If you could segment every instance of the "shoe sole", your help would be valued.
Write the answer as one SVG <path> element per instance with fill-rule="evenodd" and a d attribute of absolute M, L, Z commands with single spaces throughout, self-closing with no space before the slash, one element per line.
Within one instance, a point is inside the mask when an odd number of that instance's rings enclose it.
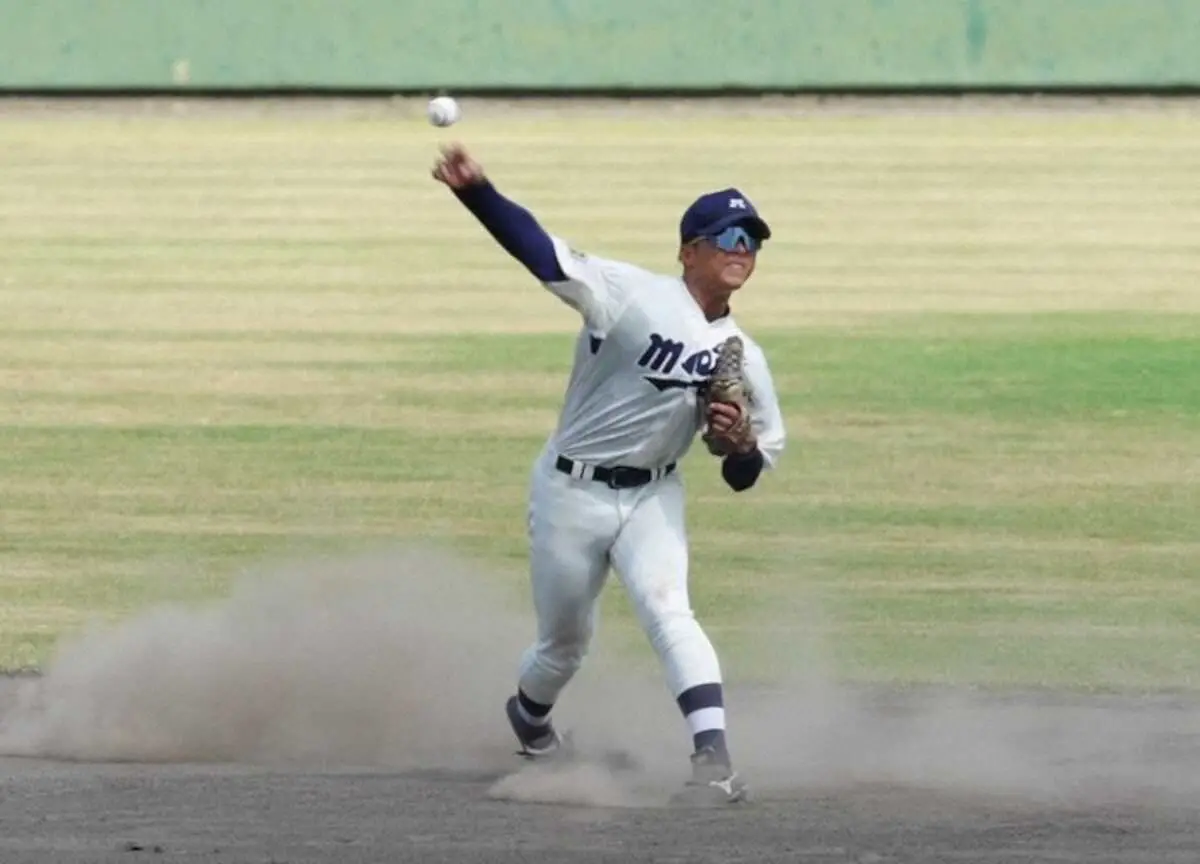
<path fill-rule="evenodd" d="M 689 785 L 672 797 L 671 802 L 673 806 L 719 807 L 743 804 L 749 802 L 749 789 L 743 782 L 732 786 L 720 781 L 716 781 L 705 785 Z"/>

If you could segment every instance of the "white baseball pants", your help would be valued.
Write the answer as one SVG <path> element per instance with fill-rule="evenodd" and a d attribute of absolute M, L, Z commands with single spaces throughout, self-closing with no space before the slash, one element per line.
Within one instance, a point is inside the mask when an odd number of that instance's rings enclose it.
<path fill-rule="evenodd" d="M 576 479 L 556 469 L 554 452 L 547 447 L 533 469 L 528 511 L 532 591 L 538 635 L 521 660 L 519 686 L 528 697 L 544 705 L 552 705 L 583 662 L 595 629 L 598 597 L 611 567 L 616 572 L 632 602 L 639 621 L 663 665 L 672 697 L 698 685 L 721 682 L 721 669 L 713 646 L 692 613 L 688 591 L 688 550 L 685 523 L 685 494 L 678 472 L 633 489 L 614 489 L 594 479 Z"/>

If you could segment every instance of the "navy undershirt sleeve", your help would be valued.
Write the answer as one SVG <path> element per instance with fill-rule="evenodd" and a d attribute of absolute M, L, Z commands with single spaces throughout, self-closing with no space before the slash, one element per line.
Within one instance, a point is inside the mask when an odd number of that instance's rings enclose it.
<path fill-rule="evenodd" d="M 558 261 L 551 238 L 529 211 L 504 196 L 488 181 L 453 190 L 460 201 L 466 206 L 498 243 L 536 278 L 544 283 L 565 281 L 566 277 Z"/>
<path fill-rule="evenodd" d="M 756 448 L 748 454 L 735 454 L 725 457 L 722 462 L 722 477 L 730 488 L 737 492 L 743 491 L 753 486 L 756 482 L 764 466 L 764 458 L 762 452 Z"/>

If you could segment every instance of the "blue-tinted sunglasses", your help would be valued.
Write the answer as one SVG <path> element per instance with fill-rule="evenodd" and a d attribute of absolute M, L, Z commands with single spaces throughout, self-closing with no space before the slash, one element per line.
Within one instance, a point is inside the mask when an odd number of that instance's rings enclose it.
<path fill-rule="evenodd" d="M 732 252 L 737 251 L 738 245 L 742 244 L 746 252 L 752 253 L 758 251 L 761 246 L 761 242 L 749 234 L 743 227 L 736 225 L 731 225 L 717 234 L 705 237 L 719 249 L 726 252 Z"/>

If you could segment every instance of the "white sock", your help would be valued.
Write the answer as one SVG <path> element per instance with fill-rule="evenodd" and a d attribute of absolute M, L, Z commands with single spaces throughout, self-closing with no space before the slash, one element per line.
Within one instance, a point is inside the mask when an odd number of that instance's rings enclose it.
<path fill-rule="evenodd" d="M 693 736 L 706 732 L 716 730 L 725 730 L 726 726 L 725 709 L 721 707 L 708 707 L 693 711 L 686 716 L 686 720 Z"/>

